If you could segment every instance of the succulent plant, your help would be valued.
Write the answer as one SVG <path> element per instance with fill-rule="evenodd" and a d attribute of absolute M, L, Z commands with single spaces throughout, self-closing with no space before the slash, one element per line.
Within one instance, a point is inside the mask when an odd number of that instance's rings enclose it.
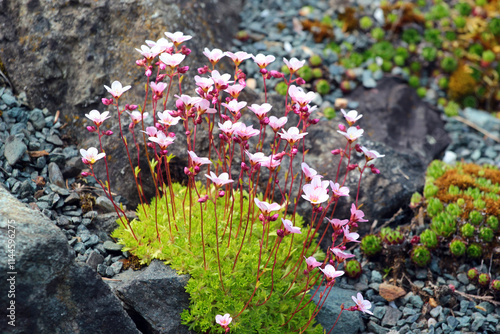
<path fill-rule="evenodd" d="M 323 70 L 322 72 L 321 68 L 314 68 L 313 70 L 312 68 L 313 77 L 316 78 L 321 78 L 323 75 Z"/>
<path fill-rule="evenodd" d="M 486 243 L 488 243 L 492 242 L 494 238 L 494 234 L 493 230 L 489 227 L 481 227 L 480 231 L 479 232 L 479 236 L 482 241 Z"/>
<path fill-rule="evenodd" d="M 477 243 L 472 243 L 474 244 L 469 245 L 467 249 L 467 255 L 469 258 L 476 259 L 481 257 L 482 253 L 482 249 L 481 245 Z"/>
<path fill-rule="evenodd" d="M 469 220 L 473 225 L 478 226 L 483 220 L 483 216 L 479 211 L 473 210 L 469 213 Z"/>
<path fill-rule="evenodd" d="M 417 76 L 413 75 L 409 77 L 408 82 L 410 86 L 414 88 L 418 88 L 420 84 L 420 78 Z"/>
<path fill-rule="evenodd" d="M 433 197 L 428 200 L 428 202 L 427 211 L 430 217 L 433 217 L 443 212 L 444 207 L 440 200 L 437 198 Z M 425 188 L 424 190 L 424 197 L 425 195 Z"/>
<path fill-rule="evenodd" d="M 459 217 L 462 213 L 462 209 L 460 207 L 457 203 L 451 203 L 446 206 L 446 212 L 455 217 Z"/>
<path fill-rule="evenodd" d="M 398 245 L 403 243 L 405 238 L 404 239 L 404 235 L 398 230 L 400 229 L 394 230 L 391 229 L 388 233 L 386 233 L 383 239 L 384 242 L 389 245 Z"/>
<path fill-rule="evenodd" d="M 449 214 L 445 212 L 441 212 L 436 214 L 431 223 L 431 229 L 435 231 L 437 235 L 445 238 L 449 237 L 456 232 L 456 218 Z"/>
<path fill-rule="evenodd" d="M 456 239 L 451 242 L 449 246 L 450 251 L 454 256 L 459 257 L 464 255 L 466 251 L 466 247 L 465 243 L 461 240 Z"/>
<path fill-rule="evenodd" d="M 373 54 L 376 57 L 380 57 L 384 60 L 390 61 L 394 56 L 395 54 L 395 49 L 393 45 L 390 42 L 386 41 L 381 41 L 381 42 L 374 43 L 370 49 L 370 50 Z"/>
<path fill-rule="evenodd" d="M 360 246 L 363 253 L 367 256 L 374 256 L 381 252 L 382 248 L 382 241 L 380 237 L 376 235 L 372 234 L 369 234 L 362 238 L 361 244 Z"/>
<path fill-rule="evenodd" d="M 359 24 L 362 29 L 366 30 L 370 29 L 373 25 L 373 21 L 370 17 L 366 16 L 364 16 L 359 20 Z"/>
<path fill-rule="evenodd" d="M 469 238 L 473 237 L 475 231 L 475 227 L 469 223 L 466 223 L 460 227 L 460 231 L 463 237 L 465 238 Z"/>
<path fill-rule="evenodd" d="M 417 95 L 421 98 L 424 98 L 426 96 L 427 92 L 427 88 L 425 87 L 418 87 L 416 93 L 417 91 Z"/>
<path fill-rule="evenodd" d="M 410 254 L 411 259 L 416 265 L 420 267 L 424 267 L 431 262 L 431 255 L 429 249 L 422 245 L 417 245 L 419 246 L 415 246 L 411 252 L 411 256 Z"/>
<path fill-rule="evenodd" d="M 499 221 L 497 217 L 495 216 L 488 216 L 486 222 L 491 229 L 495 231 L 497 231 L 499 227 Z"/>
<path fill-rule="evenodd" d="M 286 95 L 288 86 L 287 85 L 285 82 L 281 81 L 282 82 L 277 83 L 275 87 L 275 91 L 279 94 L 283 96 L 285 96 Z"/>
<path fill-rule="evenodd" d="M 344 269 L 347 276 L 354 279 L 359 277 L 360 276 L 362 272 L 362 268 L 360 263 L 358 260 L 352 259 L 354 260 L 346 261 Z"/>
<path fill-rule="evenodd" d="M 307 82 L 311 81 L 313 77 L 312 69 L 309 66 L 305 65 L 304 65 L 296 72 L 298 76 L 299 76 Z"/>
<path fill-rule="evenodd" d="M 454 71 L 455 71 L 458 66 L 458 63 L 456 59 L 452 57 L 446 57 L 441 61 L 440 65 L 442 69 L 446 72 L 450 73 Z"/>
<path fill-rule="evenodd" d="M 326 107 L 323 111 L 324 116 L 328 119 L 330 120 L 336 117 L 336 112 L 334 108 L 332 107 Z"/>
<path fill-rule="evenodd" d="M 469 16 L 472 10 L 472 7 L 466 2 L 459 2 L 455 5 L 454 9 L 456 9 L 459 13 L 460 15 L 465 16 Z"/>
<path fill-rule="evenodd" d="M 449 84 L 448 78 L 444 77 L 440 77 L 442 78 L 439 78 L 438 82 L 438 86 L 442 89 L 446 89 L 448 86 L 448 82 Z"/>
<path fill-rule="evenodd" d="M 499 279 L 495 279 L 494 281 L 493 279 L 490 285 L 490 289 L 495 292 L 499 292 L 500 290 L 500 281 Z"/>
<path fill-rule="evenodd" d="M 460 108 L 458 103 L 454 102 L 455 101 L 450 101 L 446 106 L 444 109 L 446 116 L 450 117 L 457 116 L 459 113 Z"/>
<path fill-rule="evenodd" d="M 316 84 L 316 91 L 321 95 L 327 95 L 330 91 L 330 85 L 327 80 L 323 79 L 319 80 L 318 80 Z"/>
<path fill-rule="evenodd" d="M 464 17 L 460 16 L 453 19 L 454 23 L 457 28 L 460 29 L 464 28 L 466 24 L 466 19 Z"/>
<path fill-rule="evenodd" d="M 410 202 L 410 206 L 413 207 L 417 206 L 422 200 L 422 195 L 420 193 L 416 192 L 414 194 L 413 192 Z"/>
<path fill-rule="evenodd" d="M 431 62 L 435 60 L 436 60 L 437 54 L 437 49 L 434 47 L 424 47 L 422 50 L 422 55 L 424 59 L 425 60 Z"/>
<path fill-rule="evenodd" d="M 381 67 L 384 72 L 390 72 L 393 67 L 393 65 L 391 61 L 385 60 L 384 60 Z"/>
<path fill-rule="evenodd" d="M 479 271 L 476 268 L 472 268 L 467 271 L 467 276 L 470 281 L 473 281 L 477 279 L 479 275 Z"/>
<path fill-rule="evenodd" d="M 309 60 L 311 66 L 317 67 L 315 66 L 320 66 L 322 63 L 322 58 L 318 55 L 312 55 Z"/>
<path fill-rule="evenodd" d="M 420 242 L 425 246 L 430 249 L 435 249 L 439 245 L 437 236 L 435 232 L 429 229 L 426 229 L 421 233 L 420 238 Z"/>
<path fill-rule="evenodd" d="M 491 279 L 489 274 L 485 273 L 480 273 L 478 276 L 478 284 L 482 287 L 488 287 Z"/>

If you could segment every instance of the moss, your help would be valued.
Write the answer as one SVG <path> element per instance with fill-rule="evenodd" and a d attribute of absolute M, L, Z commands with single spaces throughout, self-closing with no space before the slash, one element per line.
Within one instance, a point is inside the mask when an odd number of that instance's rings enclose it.
<path fill-rule="evenodd" d="M 454 100 L 458 100 L 473 93 L 475 87 L 477 83 L 472 74 L 472 70 L 466 65 L 461 64 L 452 74 L 449 79 L 449 83 L 448 94 L 450 98 Z"/>

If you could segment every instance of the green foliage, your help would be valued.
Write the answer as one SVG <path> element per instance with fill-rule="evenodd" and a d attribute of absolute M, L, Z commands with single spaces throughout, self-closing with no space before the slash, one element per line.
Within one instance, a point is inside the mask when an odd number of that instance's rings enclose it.
<path fill-rule="evenodd" d="M 496 57 L 494 52 L 490 50 L 485 50 L 482 54 L 482 60 L 486 62 L 492 62 L 495 60 L 495 56 Z"/>
<path fill-rule="evenodd" d="M 477 108 L 477 106 L 478 102 L 476 97 L 471 95 L 469 95 L 464 98 L 462 102 L 464 106 L 464 107 Z"/>
<path fill-rule="evenodd" d="M 428 201 L 427 209 L 427 213 L 428 213 L 430 217 L 434 217 L 443 212 L 444 207 L 440 200 L 437 198 L 430 198 Z"/>
<path fill-rule="evenodd" d="M 441 33 L 442 32 L 438 29 L 426 29 L 424 33 L 424 39 L 428 42 L 432 44 L 436 47 L 440 47 L 442 42 Z"/>
<path fill-rule="evenodd" d="M 395 49 L 391 43 L 387 41 L 382 41 L 374 44 L 370 49 L 374 56 L 376 57 L 380 57 L 384 60 L 390 61 L 394 56 L 396 52 Z"/>
<path fill-rule="evenodd" d="M 361 244 L 360 246 L 363 253 L 367 256 L 374 256 L 380 253 L 382 249 L 382 241 L 380 237 L 376 235 L 372 234 L 369 234 L 362 238 Z"/>
<path fill-rule="evenodd" d="M 446 212 L 453 216 L 453 217 L 457 218 L 462 214 L 462 210 L 458 204 L 454 203 L 451 203 L 446 206 Z"/>
<path fill-rule="evenodd" d="M 217 200 L 217 211 L 210 200 L 205 203 L 198 203 L 194 191 L 190 194 L 186 187 L 176 184 L 172 184 L 176 211 L 172 213 L 171 198 L 154 199 L 151 204 L 146 206 L 147 216 L 140 206 L 137 212 L 138 218 L 131 223 L 135 232 L 140 237 L 137 242 L 122 225 L 113 232 L 112 236 L 125 246 L 122 250 L 126 250 L 140 258 L 142 263 L 148 263 L 153 259 L 159 259 L 169 264 L 179 273 L 188 273 L 191 277 L 185 289 L 190 295 L 190 308 L 181 314 L 182 322 L 197 332 L 221 333 L 222 329 L 214 320 L 216 314 L 230 313 L 234 315 L 242 310 L 255 288 L 261 238 L 263 234 L 263 224 L 257 219 L 247 220 L 247 213 L 255 217 L 259 215 L 258 209 L 254 206 L 253 214 L 249 209 L 248 193 L 234 191 L 235 210 L 224 210 L 232 200 L 229 194 Z M 307 275 L 299 275 L 296 282 L 291 286 L 294 275 L 286 275 L 292 268 L 294 263 L 302 261 L 301 254 L 302 245 L 307 233 L 284 237 L 275 253 L 277 266 L 273 272 L 268 264 L 258 282 L 258 288 L 249 307 L 231 325 L 232 331 L 239 333 L 257 333 L 265 330 L 266 333 L 276 333 L 289 332 L 302 326 L 307 322 L 314 309 L 314 303 L 310 303 L 285 326 L 281 326 L 298 305 L 302 296 L 301 291 L 307 280 Z M 216 228 L 220 239 L 225 233 L 225 242 L 220 249 L 222 279 L 226 292 L 220 286 L 216 248 Z M 271 250 L 278 240 L 276 233 L 271 232 L 267 241 L 263 242 L 263 259 L 267 259 L 271 254 Z M 235 269 L 233 264 L 241 244 L 245 228 L 245 222 L 249 222 L 247 228 L 252 230 L 251 238 L 247 235 Z M 161 237 L 161 242 L 156 238 L 155 209 L 158 213 L 158 227 Z M 306 331 L 312 333 L 322 333 L 321 326 L 311 327 Z M 271 231 L 281 227 L 281 218 L 271 224 Z M 290 257 L 285 268 L 280 267 L 290 251 Z M 294 221 L 294 226 L 302 226 L 301 217 Z M 258 307 L 253 307 L 257 303 L 261 303 L 268 298 L 268 302 Z M 204 265 L 203 246 L 206 254 L 206 270 Z M 197 184 L 198 190 L 203 193 L 202 184 Z M 240 209 L 240 198 L 243 204 Z M 273 285 L 273 293 L 269 294 Z M 183 206 L 184 199 L 187 205 Z M 204 235 L 204 247 L 202 240 Z"/>
<path fill-rule="evenodd" d="M 322 58 L 318 55 L 312 55 L 309 60 L 311 66 L 317 67 L 315 66 L 320 66 L 322 63 Z"/>
<path fill-rule="evenodd" d="M 488 287 L 490 282 L 490 275 L 486 273 L 480 273 L 478 277 L 478 284 L 483 287 Z"/>
<path fill-rule="evenodd" d="M 479 273 L 477 269 L 476 268 L 472 268 L 467 271 L 467 276 L 470 281 L 473 281 L 477 279 L 479 275 Z"/>
<path fill-rule="evenodd" d="M 437 49 L 434 47 L 424 47 L 422 50 L 422 55 L 424 59 L 425 60 L 431 62 L 435 60 L 436 60 L 437 54 Z"/>
<path fill-rule="evenodd" d="M 360 276 L 362 272 L 362 268 L 360 262 L 354 259 L 349 261 L 348 260 L 345 264 L 345 268 L 344 269 L 347 276 L 354 279 L 359 277 Z"/>
<path fill-rule="evenodd" d="M 453 101 L 450 101 L 446 106 L 444 109 L 446 116 L 450 117 L 457 116 L 459 113 L 460 108 L 459 104 Z"/>
<path fill-rule="evenodd" d="M 385 31 L 380 27 L 376 27 L 371 30 L 371 34 L 372 38 L 378 41 L 380 41 L 384 39 L 385 35 Z"/>
<path fill-rule="evenodd" d="M 482 241 L 488 243 L 492 242 L 494 237 L 494 233 L 492 229 L 488 227 L 481 227 L 479 232 L 479 236 Z"/>
<path fill-rule="evenodd" d="M 395 230 L 393 230 L 389 228 L 389 229 L 384 235 L 383 240 L 386 244 L 391 245 L 395 245 L 402 244 L 404 241 L 404 236 L 400 231 L 399 229 Z"/>
<path fill-rule="evenodd" d="M 323 72 L 321 68 L 315 68 L 311 71 L 313 72 L 313 77 L 316 78 L 321 78 L 323 76 Z"/>
<path fill-rule="evenodd" d="M 492 281 L 490 287 L 493 291 L 498 292 L 500 291 L 500 280 L 498 279 L 496 279 Z"/>
<path fill-rule="evenodd" d="M 313 75 L 312 70 L 309 66 L 305 65 L 304 65 L 296 72 L 298 76 L 305 80 L 307 82 L 311 81 L 313 79 Z"/>
<path fill-rule="evenodd" d="M 414 88 L 418 88 L 420 84 L 420 78 L 417 76 L 416 75 L 412 75 L 411 77 L 410 75 L 408 82 L 410 86 Z"/>
<path fill-rule="evenodd" d="M 465 223 L 465 224 L 461 226 L 460 230 L 463 237 L 465 238 L 469 238 L 473 237 L 475 231 L 475 227 L 469 223 Z"/>
<path fill-rule="evenodd" d="M 403 41 L 404 41 L 409 44 L 418 44 L 421 40 L 421 35 L 417 30 L 413 28 L 409 28 L 409 29 L 404 30 L 401 37 Z"/>
<path fill-rule="evenodd" d="M 499 36 L 500 34 L 500 18 L 496 17 L 497 18 L 492 18 L 488 24 L 488 28 L 491 33 L 495 36 Z"/>
<path fill-rule="evenodd" d="M 370 29 L 373 25 L 373 21 L 370 17 L 366 16 L 363 16 L 359 21 L 360 27 L 365 30 L 366 30 Z"/>
<path fill-rule="evenodd" d="M 429 249 L 422 245 L 417 245 L 419 246 L 415 246 L 411 252 L 411 256 L 410 254 L 411 259 L 416 265 L 420 267 L 424 267 L 430 263 L 431 259 L 431 255 Z"/>
<path fill-rule="evenodd" d="M 413 193 L 410 201 L 410 205 L 414 206 L 418 204 L 422 201 L 422 195 L 420 193 L 416 192 L 414 193 Z"/>
<path fill-rule="evenodd" d="M 449 237 L 456 232 L 456 219 L 449 214 L 444 212 L 439 212 L 432 220 L 431 225 L 431 229 L 435 231 L 438 235 L 445 238 Z"/>
<path fill-rule="evenodd" d="M 450 243 L 449 247 L 451 254 L 452 254 L 457 257 L 463 256 L 465 254 L 466 250 L 466 246 L 464 242 L 460 240 L 454 240 Z"/>
<path fill-rule="evenodd" d="M 334 108 L 332 107 L 326 107 L 323 112 L 324 116 L 329 120 L 334 119 L 336 116 L 336 112 Z"/>
<path fill-rule="evenodd" d="M 467 249 L 467 256 L 473 259 L 477 259 L 481 257 L 482 253 L 482 248 L 480 244 L 476 243 L 473 243 L 469 245 Z"/>
<path fill-rule="evenodd" d="M 483 215 L 478 211 L 474 210 L 469 213 L 469 221 L 474 225 L 478 226 L 483 220 Z"/>
<path fill-rule="evenodd" d="M 456 70 L 458 63 L 456 59 L 452 57 L 445 57 L 441 62 L 440 67 L 446 72 L 450 73 Z"/>
<path fill-rule="evenodd" d="M 495 231 L 497 231 L 499 228 L 499 221 L 497 217 L 495 216 L 488 216 L 486 222 L 491 229 Z"/>
<path fill-rule="evenodd" d="M 279 94 L 283 96 L 286 96 L 287 91 L 288 87 L 286 83 L 282 81 L 281 81 L 277 83 L 275 87 L 275 91 Z"/>
<path fill-rule="evenodd" d="M 466 2 L 460 2 L 456 4 L 454 8 L 458 11 L 460 15 L 465 16 L 469 16 L 472 10 L 472 7 Z"/>
<path fill-rule="evenodd" d="M 320 79 L 316 84 L 316 90 L 319 94 L 323 95 L 327 95 L 330 91 L 330 85 L 327 80 L 323 79 Z"/>
<path fill-rule="evenodd" d="M 433 161 L 432 161 L 430 165 L 429 165 L 426 173 L 428 178 L 436 179 L 440 177 L 445 173 L 448 168 L 448 166 L 443 162 L 439 160 L 435 160 Z"/>
<path fill-rule="evenodd" d="M 430 249 L 435 249 L 439 245 L 437 235 L 435 232 L 429 229 L 425 229 L 421 234 L 420 237 L 420 242 L 425 246 Z"/>
<path fill-rule="evenodd" d="M 427 88 L 425 87 L 418 87 L 416 93 L 417 91 L 417 95 L 421 98 L 424 98 L 426 96 L 427 92 Z"/>

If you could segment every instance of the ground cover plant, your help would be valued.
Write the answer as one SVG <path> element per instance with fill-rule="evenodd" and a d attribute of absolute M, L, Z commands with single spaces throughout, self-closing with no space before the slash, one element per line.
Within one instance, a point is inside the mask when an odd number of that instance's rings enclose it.
<path fill-rule="evenodd" d="M 138 218 L 130 222 L 121 206 L 113 202 L 120 226 L 112 235 L 145 264 L 154 259 L 164 260 L 180 273 L 189 273 L 191 278 L 186 289 L 190 294 L 191 307 L 182 314 L 183 322 L 198 332 L 213 333 L 234 331 L 240 333 L 324 332 L 313 320 L 323 306 L 337 278 L 343 274 L 342 263 L 353 255 L 344 251 L 347 243 L 358 242 L 357 225 L 366 221 L 358 203 L 359 186 L 364 173 L 380 173 L 373 163 L 384 155 L 354 143 L 364 132 L 356 123 L 362 116 L 354 110 L 343 112 L 347 125 L 339 124 L 339 134 L 347 140 L 344 148 L 333 148 L 332 154 L 338 162 L 336 180 L 326 180 L 303 161 L 307 151 L 304 142 L 308 129 L 320 121 L 313 116 L 316 107 L 309 105 L 316 93 L 307 93 L 299 86 L 306 81 L 296 74 L 305 61 L 282 59 L 288 68 L 288 78 L 281 72 L 266 70 L 267 65 L 276 59 L 271 55 L 223 52 L 217 49 L 203 51 L 211 65 L 198 68 L 195 78 L 197 97 L 182 94 L 182 81 L 189 68 L 180 64 L 191 51 L 184 45 L 191 37 L 180 32 L 169 33 L 155 42 L 149 40 L 138 51 L 143 57 L 135 62 L 143 70 L 148 82 L 145 86 L 145 99 L 142 105 L 124 103 L 122 95 L 130 88 L 117 81 L 105 87 L 113 98 L 102 98 L 103 104 L 116 110 L 114 118 L 118 118 L 121 139 L 126 149 L 140 201 L 137 211 Z M 266 102 L 249 106 L 237 98 L 246 85 L 245 75 L 239 68 L 240 63 L 251 58 L 259 68 L 265 86 L 269 80 L 281 80 L 286 84 L 287 97 L 284 107 L 274 107 Z M 84 175 L 95 179 L 109 199 L 113 201 L 110 180 L 99 180 L 94 173 L 94 164 L 102 159 L 108 176 L 109 169 L 102 137 L 115 135 L 109 130 L 102 130 L 102 123 L 111 117 L 109 111 L 92 110 L 86 116 L 94 123 L 86 129 L 98 135 L 100 146 L 81 150 L 82 160 L 90 168 Z M 175 131 L 184 131 L 189 161 L 184 170 L 188 184 L 181 185 L 171 181 L 170 164 L 175 157 L 168 150 L 170 145 L 178 145 Z M 151 202 L 144 196 L 142 180 L 144 173 L 150 173 L 155 185 L 156 196 Z M 344 185 L 348 173 L 357 173 L 359 180 L 353 203 L 345 201 L 351 191 Z M 359 294 L 353 297 L 354 305 L 340 310 L 359 311 L 369 313 L 370 303 Z M 222 57 L 230 57 L 236 67 L 233 75 L 219 72 L 215 67 Z M 297 212 L 298 201 L 308 201 L 313 209 L 307 226 Z M 208 143 L 207 157 L 200 157 L 196 152 L 196 136 L 204 136 Z M 315 305 L 309 293 L 316 284 L 328 286 Z M 350 205 L 350 217 L 334 218 L 336 205 Z M 332 244 L 326 255 L 321 252 L 317 242 L 327 237 L 331 232 Z M 132 132 L 133 144 L 127 142 L 124 132 L 128 128 L 122 124 L 124 116 L 129 116 L 128 131 Z M 255 115 L 255 124 L 244 124 L 240 119 L 245 112 Z M 141 154 L 145 154 L 149 169 L 143 172 L 138 166 Z M 168 101 L 174 86 L 180 90 L 173 103 Z M 322 223 L 330 225 L 320 237 L 317 232 Z M 293 159 L 299 159 L 301 170 L 294 170 Z M 298 184 L 298 192 L 294 193 L 292 184 Z M 285 127 L 294 118 L 297 123 Z M 262 181 L 264 173 L 268 175 L 267 181 Z M 342 164 L 346 173 L 340 173 Z"/>

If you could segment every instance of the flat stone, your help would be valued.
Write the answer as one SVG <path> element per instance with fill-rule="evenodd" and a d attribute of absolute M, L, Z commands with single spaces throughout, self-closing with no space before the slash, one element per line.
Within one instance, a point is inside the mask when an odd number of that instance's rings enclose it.
<path fill-rule="evenodd" d="M 70 194 L 69 190 L 66 189 L 58 186 L 54 184 L 50 184 L 49 187 L 51 190 L 57 193 L 62 196 L 68 196 Z"/>
<path fill-rule="evenodd" d="M 110 252 L 121 252 L 121 251 L 124 246 L 124 245 L 117 244 L 111 241 L 105 241 L 103 244 L 105 250 L 109 251 Z"/>
<path fill-rule="evenodd" d="M 36 130 L 40 130 L 44 128 L 45 126 L 45 119 L 42 110 L 38 109 L 34 109 L 30 114 L 29 119 Z"/>
<path fill-rule="evenodd" d="M 80 199 L 80 196 L 75 192 L 71 192 L 68 197 L 67 196 L 64 202 L 66 203 L 64 204 L 73 205 L 79 203 Z"/>
<path fill-rule="evenodd" d="M 25 145 L 20 137 L 12 135 L 6 138 L 5 145 L 4 156 L 7 160 L 8 164 L 12 166 L 16 164 L 22 157 L 27 150 L 27 146 Z"/>
<path fill-rule="evenodd" d="M 391 327 L 396 326 L 397 321 L 400 319 L 403 313 L 399 310 L 397 308 L 389 307 L 391 306 L 386 306 L 386 310 L 385 315 L 382 321 L 381 325 L 385 327 Z"/>
<path fill-rule="evenodd" d="M 59 167 L 56 163 L 52 162 L 48 164 L 49 181 L 52 183 L 62 188 L 64 188 L 65 184 L 64 178 L 61 171 Z"/>
<path fill-rule="evenodd" d="M 98 252 L 92 250 L 89 255 L 86 261 L 87 264 L 97 271 L 97 267 L 98 265 L 103 263 L 104 259 L 104 257 Z"/>
<path fill-rule="evenodd" d="M 98 196 L 95 203 L 96 207 L 100 208 L 105 212 L 113 212 L 115 211 L 113 203 L 105 196 Z"/>

